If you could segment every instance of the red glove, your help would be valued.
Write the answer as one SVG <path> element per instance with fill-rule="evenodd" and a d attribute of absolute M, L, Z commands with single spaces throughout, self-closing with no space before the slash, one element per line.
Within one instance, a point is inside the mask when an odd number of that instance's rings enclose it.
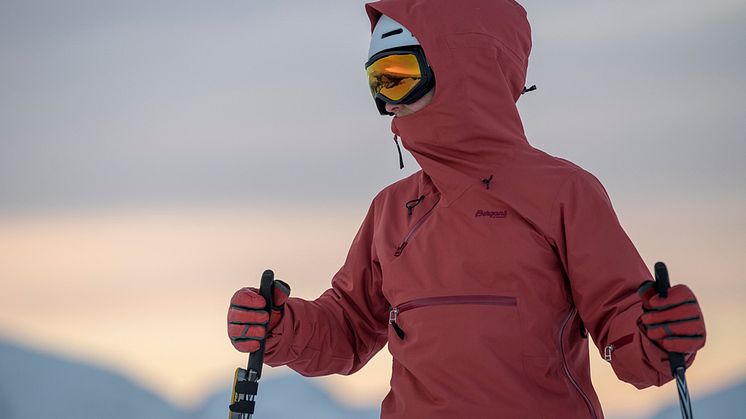
<path fill-rule="evenodd" d="M 647 281 L 641 285 L 638 291 L 641 297 L 644 312 L 640 319 L 648 338 L 656 343 L 667 352 L 674 352 L 688 354 L 694 353 L 704 346 L 706 338 L 705 324 L 700 307 L 692 291 L 685 285 L 679 284 L 668 289 L 668 298 L 660 298 L 654 281 Z"/>
<path fill-rule="evenodd" d="M 258 292 L 256 288 L 251 287 L 239 289 L 231 299 L 227 318 L 228 332 L 231 342 L 236 349 L 242 352 L 253 352 L 259 350 L 259 341 L 265 339 L 267 330 L 271 331 L 280 322 L 284 309 L 284 305 L 290 295 L 290 286 L 281 280 L 273 280 L 273 304 L 270 316 L 266 308 L 266 301 Z"/>

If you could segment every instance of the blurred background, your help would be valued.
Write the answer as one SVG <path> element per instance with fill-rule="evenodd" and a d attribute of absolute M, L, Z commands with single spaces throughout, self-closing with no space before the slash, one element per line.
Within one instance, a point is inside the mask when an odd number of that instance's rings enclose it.
<path fill-rule="evenodd" d="M 224 332 L 227 303 L 236 288 L 257 284 L 262 270 L 271 268 L 293 287 L 293 295 L 313 299 L 329 286 L 375 193 L 419 168 L 408 153 L 401 172 L 388 118 L 378 115 L 367 88 L 363 68 L 369 42 L 369 24 L 361 1 L 260 1 L 130 0 L 0 0 L 0 417 L 224 418 L 233 370 L 247 359 L 233 350 Z M 708 343 L 687 375 L 699 417 L 742 417 L 746 408 L 746 305 L 746 219 L 746 123 L 743 100 L 746 95 L 746 3 L 740 0 L 679 0 L 607 2 L 525 0 L 534 40 L 527 84 L 539 87 L 518 102 L 531 145 L 572 161 L 598 176 L 609 192 L 621 222 L 650 268 L 658 259 L 667 262 L 673 283 L 689 283 L 700 299 L 708 326 Z M 390 357 L 385 348 L 357 375 L 305 379 L 285 368 L 266 368 L 257 411 L 271 418 L 304 417 L 374 418 L 389 386 Z M 593 380 L 609 419 L 677 417 L 675 385 L 640 391 L 616 379 L 609 365 L 596 355 L 593 360 Z"/>

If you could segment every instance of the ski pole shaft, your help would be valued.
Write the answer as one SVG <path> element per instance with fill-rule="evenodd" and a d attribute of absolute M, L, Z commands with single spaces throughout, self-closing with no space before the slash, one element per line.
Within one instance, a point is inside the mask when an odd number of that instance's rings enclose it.
<path fill-rule="evenodd" d="M 684 354 L 675 352 L 669 352 L 668 354 L 672 375 L 676 381 L 680 404 L 681 411 L 683 419 L 693 419 L 691 404 L 688 388 L 685 376 L 685 372 L 686 366 Z M 662 262 L 658 262 L 654 265 L 656 286 L 659 296 L 664 299 L 668 297 L 668 290 L 670 287 L 670 281 L 666 265 Z"/>

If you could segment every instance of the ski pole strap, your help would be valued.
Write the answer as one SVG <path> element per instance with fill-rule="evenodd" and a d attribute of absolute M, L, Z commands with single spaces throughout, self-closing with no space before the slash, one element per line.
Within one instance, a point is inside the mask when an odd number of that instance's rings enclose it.
<path fill-rule="evenodd" d="M 258 389 L 258 382 L 244 381 L 238 381 L 235 386 L 235 391 L 237 394 L 250 395 L 257 395 Z"/>
<path fill-rule="evenodd" d="M 253 414 L 255 406 L 255 401 L 241 400 L 230 405 L 229 408 L 231 412 L 243 414 Z"/>

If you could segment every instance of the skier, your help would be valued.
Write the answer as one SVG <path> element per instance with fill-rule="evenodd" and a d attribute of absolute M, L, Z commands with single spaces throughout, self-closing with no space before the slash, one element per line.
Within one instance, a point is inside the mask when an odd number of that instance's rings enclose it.
<path fill-rule="evenodd" d="M 672 379 L 667 352 L 684 352 L 688 366 L 705 342 L 705 324 L 693 291 L 681 284 L 670 288 L 668 298 L 662 301 L 651 286 L 651 274 L 617 219 L 607 193 L 596 177 L 577 165 L 534 148 L 527 141 L 516 105 L 523 92 L 531 41 L 525 9 L 512 0 L 383 0 L 365 5 L 373 29 L 367 69 L 370 86 L 380 114 L 393 114 L 392 129 L 423 169 L 385 188 L 375 197 L 340 270 L 332 278 L 331 287 L 313 302 L 289 297 L 290 286 L 277 280 L 270 316 L 255 289 L 246 287 L 234 293 L 228 315 L 228 333 L 235 348 L 244 352 L 255 351 L 266 334 L 266 364 L 273 366 L 286 365 L 305 376 L 355 373 L 387 343 L 393 358 L 391 388 L 381 405 L 381 418 L 604 418 L 590 379 L 588 333 L 620 379 L 640 388 L 662 385 Z"/>

